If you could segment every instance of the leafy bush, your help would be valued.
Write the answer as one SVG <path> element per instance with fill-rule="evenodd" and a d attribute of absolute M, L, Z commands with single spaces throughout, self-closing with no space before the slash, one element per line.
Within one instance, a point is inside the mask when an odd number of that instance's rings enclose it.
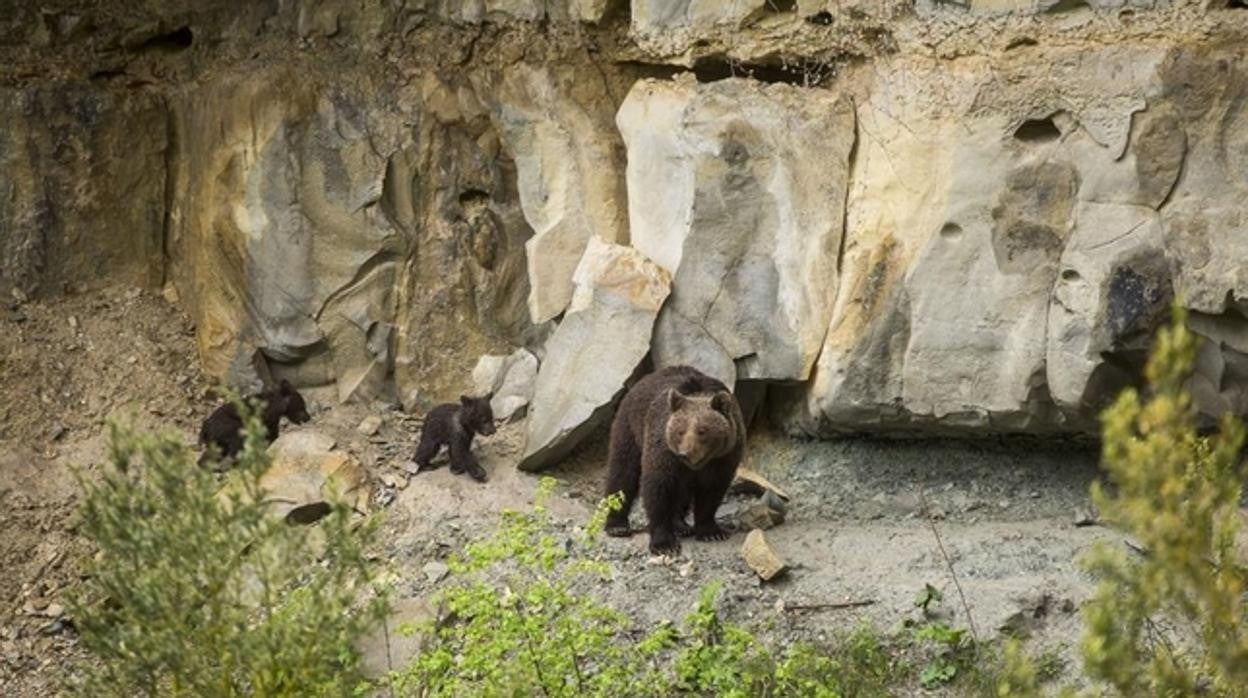
<path fill-rule="evenodd" d="M 604 502 L 583 534 L 563 541 L 556 537 L 544 504 L 555 482 L 545 479 L 532 512 L 505 512 L 494 536 L 469 546 L 448 564 L 456 580 L 436 599 L 443 617 L 406 631 L 426 634 L 425 648 L 410 666 L 391 675 L 391 685 L 399 695 L 444 696 L 643 696 L 686 695 L 735 697 L 758 696 L 888 696 L 887 685 L 902 675 L 873 632 L 862 630 L 828 652 L 798 644 L 777 655 L 747 629 L 723 620 L 714 607 L 719 586 L 712 584 L 701 592 L 696 606 L 679 628 L 668 623 L 648 632 L 637 631 L 626 616 L 573 589 L 575 581 L 593 581 L 608 574 L 605 566 L 594 559 L 596 539 L 615 500 Z"/>
<path fill-rule="evenodd" d="M 219 494 L 217 477 L 197 465 L 176 434 L 142 434 L 126 426 L 110 424 L 108 466 L 98 479 L 79 478 L 84 491 L 80 530 L 100 551 L 83 565 L 86 579 L 71 600 L 71 611 L 84 646 L 94 657 L 81 668 L 85 678 L 69 686 L 70 692 L 92 696 L 231 696 L 348 695 L 358 684 L 354 643 L 386 611 L 381 594 L 361 606 L 355 598 L 371 577 L 364 553 L 373 528 L 353 528 L 346 507 L 338 506 L 314 529 L 292 526 L 265 513 L 258 482 L 267 464 L 263 426 L 239 403 L 247 418 L 245 447 L 237 459 L 239 488 L 230 495 Z M 322 542 L 310 540 L 314 530 Z"/>
<path fill-rule="evenodd" d="M 1216 695 L 1248 696 L 1248 636 L 1244 600 L 1244 567 L 1234 548 L 1243 475 L 1239 454 L 1244 437 L 1243 426 L 1228 416 L 1222 420 L 1219 435 L 1207 437 L 1197 434 L 1192 401 L 1184 386 L 1195 360 L 1197 340 L 1185 327 L 1183 310 L 1177 306 L 1172 326 L 1160 333 L 1146 373 L 1151 390 L 1147 398 L 1129 389 L 1103 415 L 1103 464 L 1114 489 L 1093 485 L 1092 495 L 1104 518 L 1131 534 L 1147 553 L 1132 557 L 1122 548 L 1102 544 L 1088 557 L 1087 567 L 1102 580 L 1085 613 L 1087 628 L 1082 648 L 1089 675 L 1108 682 L 1123 695 L 1191 695 L 1205 689 Z M 1157 627 L 1161 618 L 1191 631 L 1181 646 L 1174 646 Z"/>

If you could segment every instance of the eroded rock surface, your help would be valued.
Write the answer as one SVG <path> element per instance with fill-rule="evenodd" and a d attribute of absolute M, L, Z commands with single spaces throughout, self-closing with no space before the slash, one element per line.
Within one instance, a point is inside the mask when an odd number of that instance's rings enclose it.
<path fill-rule="evenodd" d="M 629 150 L 630 233 L 633 246 L 673 273 L 673 293 L 658 320 L 653 344 L 656 366 L 690 364 L 732 386 L 737 379 L 805 380 L 818 354 L 831 313 L 844 218 L 849 155 L 854 143 L 854 119 L 849 102 L 833 91 L 806 91 L 786 85 L 765 85 L 741 78 L 704 84 L 689 80 L 640 82 L 632 89 L 617 118 Z"/>

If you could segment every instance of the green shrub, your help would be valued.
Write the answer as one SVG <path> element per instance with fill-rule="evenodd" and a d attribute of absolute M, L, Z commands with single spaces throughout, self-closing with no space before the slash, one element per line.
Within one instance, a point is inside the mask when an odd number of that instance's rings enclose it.
<path fill-rule="evenodd" d="M 614 500 L 604 502 L 582 535 L 564 539 L 556 537 L 544 503 L 555 483 L 545 479 L 532 512 L 505 511 L 494 535 L 469 546 L 449 563 L 453 582 L 435 600 L 442 617 L 406 631 L 426 634 L 423 652 L 410 665 L 391 676 L 390 685 L 400 695 L 441 696 L 655 696 L 678 695 L 739 697 L 754 696 L 834 697 L 888 695 L 888 685 L 902 675 L 873 632 L 859 631 L 828 652 L 798 644 L 776 655 L 746 628 L 724 621 L 714 607 L 719 587 L 713 583 L 701 592 L 697 605 L 680 626 L 664 624 L 647 632 L 637 630 L 626 616 L 573 589 L 578 581 L 592 583 L 606 576 L 608 569 L 595 559 L 596 540 Z"/>
<path fill-rule="evenodd" d="M 1151 392 L 1146 398 L 1129 389 L 1103 415 L 1103 464 L 1113 489 L 1093 485 L 1092 495 L 1104 518 L 1130 534 L 1146 552 L 1143 556 L 1130 555 L 1120 546 L 1100 545 L 1087 559 L 1087 567 L 1101 579 L 1099 588 L 1085 609 L 1086 631 L 1082 647 L 1089 676 L 1109 683 L 1123 695 L 1191 695 L 1201 690 L 1224 696 L 1248 696 L 1248 626 L 1245 622 L 1243 561 L 1238 559 L 1234 547 L 1243 474 L 1239 453 L 1244 437 L 1242 425 L 1228 416 L 1214 438 L 1197 434 L 1193 402 L 1184 387 L 1195 358 L 1197 339 L 1185 328 L 1183 309 L 1176 307 L 1173 325 L 1160 333 L 1146 373 Z M 1188 631 L 1177 646 L 1157 628 L 1162 619 Z"/>
<path fill-rule="evenodd" d="M 262 425 L 248 414 L 246 446 L 237 459 L 239 487 L 230 495 L 219 494 L 217 477 L 196 465 L 189 450 L 172 434 L 143 434 L 122 425 L 110 424 L 108 465 L 99 478 L 79 478 L 84 492 L 79 531 L 99 549 L 94 558 L 84 561 L 85 580 L 71 599 L 71 614 L 92 659 L 80 667 L 84 678 L 69 685 L 70 692 L 91 696 L 242 696 L 350 695 L 358 685 L 354 643 L 385 611 L 384 595 L 360 605 L 356 598 L 371 578 L 364 554 L 373 527 L 353 527 L 346 507 L 339 505 L 313 529 L 289 525 L 265 513 L 257 480 L 267 466 Z"/>

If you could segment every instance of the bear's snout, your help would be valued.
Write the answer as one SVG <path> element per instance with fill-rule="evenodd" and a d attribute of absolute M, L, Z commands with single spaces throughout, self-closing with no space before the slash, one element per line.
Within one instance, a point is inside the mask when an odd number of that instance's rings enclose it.
<path fill-rule="evenodd" d="M 487 421 L 481 425 L 480 434 L 487 436 L 494 434 L 496 431 L 496 427 L 492 421 Z"/>

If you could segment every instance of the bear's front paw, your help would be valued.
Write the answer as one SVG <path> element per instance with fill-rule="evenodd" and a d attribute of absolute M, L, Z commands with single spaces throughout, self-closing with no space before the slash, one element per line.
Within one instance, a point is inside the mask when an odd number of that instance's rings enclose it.
<path fill-rule="evenodd" d="M 604 531 L 608 536 L 617 537 L 630 537 L 633 531 L 626 517 L 622 519 L 609 517 L 608 518 L 604 527 Z"/>
<path fill-rule="evenodd" d="M 484 483 L 488 480 L 488 476 L 485 470 L 478 465 L 474 464 L 467 468 L 467 472 L 472 478 L 478 482 Z"/>
<path fill-rule="evenodd" d="M 688 537 L 694 535 L 694 529 L 682 520 L 676 520 L 673 524 L 673 530 L 678 537 Z"/>
<path fill-rule="evenodd" d="M 702 541 L 721 541 L 730 538 L 730 532 L 722 528 L 716 524 L 694 528 L 694 534 L 697 540 Z"/>
<path fill-rule="evenodd" d="M 679 554 L 681 550 L 681 545 L 678 539 L 669 532 L 664 532 L 660 534 L 651 534 L 649 546 L 649 550 L 652 555 L 660 555 L 675 556 Z"/>

